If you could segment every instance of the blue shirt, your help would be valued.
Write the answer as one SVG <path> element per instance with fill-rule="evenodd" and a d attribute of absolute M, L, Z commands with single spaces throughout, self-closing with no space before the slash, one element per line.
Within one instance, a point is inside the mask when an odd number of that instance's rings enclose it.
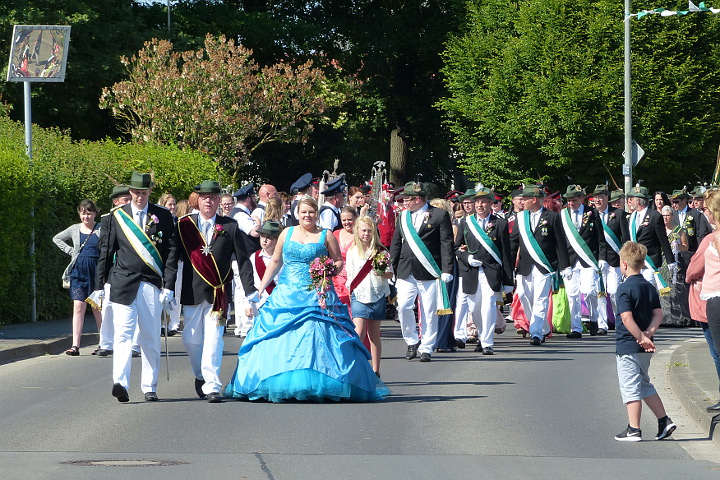
<path fill-rule="evenodd" d="M 636 323 L 643 332 L 651 325 L 654 309 L 661 308 L 658 290 L 640 274 L 629 276 L 619 287 L 616 292 L 617 306 L 616 331 L 616 354 L 621 355 L 644 352 L 643 348 L 638 344 L 635 338 L 621 321 L 621 314 L 625 312 L 631 312 Z"/>

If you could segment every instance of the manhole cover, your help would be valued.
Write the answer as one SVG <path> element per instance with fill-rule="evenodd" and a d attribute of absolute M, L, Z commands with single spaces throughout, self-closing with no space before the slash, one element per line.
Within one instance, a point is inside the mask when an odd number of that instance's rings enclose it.
<path fill-rule="evenodd" d="M 63 462 L 61 464 L 77 466 L 89 466 L 112 467 L 147 467 L 168 466 L 183 465 L 189 462 L 172 460 L 159 460 L 137 459 L 126 460 L 122 459 L 108 459 L 106 460 L 84 460 Z"/>

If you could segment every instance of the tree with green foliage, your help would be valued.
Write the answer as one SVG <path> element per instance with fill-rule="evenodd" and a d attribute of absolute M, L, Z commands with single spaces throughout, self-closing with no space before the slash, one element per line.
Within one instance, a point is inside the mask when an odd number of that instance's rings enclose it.
<path fill-rule="evenodd" d="M 461 156 L 460 163 L 468 175 L 509 189 L 526 176 L 546 180 L 555 185 L 565 185 L 568 175 L 581 184 L 589 185 L 613 178 L 622 185 L 623 115 L 623 3 L 609 0 L 581 0 L 570 3 L 559 0 L 477 0 L 468 2 L 468 22 L 464 30 L 446 44 L 444 70 L 449 96 L 438 102 Z M 718 118 L 720 107 L 720 52 L 714 48 L 720 34 L 720 17 L 700 14 L 680 17 L 648 17 L 632 23 L 633 124 L 634 138 L 648 152 L 634 173 L 648 185 L 669 189 L 711 174 L 720 137 Z"/>
<path fill-rule="evenodd" d="M 197 51 L 175 52 L 170 42 L 153 39 L 135 56 L 130 59 L 123 57 L 122 61 L 129 69 L 129 79 L 104 89 L 100 106 L 112 109 L 113 115 L 123 120 L 132 138 L 140 142 L 159 142 L 208 153 L 216 158 L 221 168 L 225 169 L 237 183 L 241 180 L 241 167 L 250 161 L 255 150 L 270 142 L 305 142 L 330 102 L 343 102 L 342 96 L 334 94 L 323 73 L 308 61 L 297 66 L 284 62 L 262 67 L 252 60 L 252 51 L 222 36 L 218 38 L 208 35 L 203 48 Z"/>

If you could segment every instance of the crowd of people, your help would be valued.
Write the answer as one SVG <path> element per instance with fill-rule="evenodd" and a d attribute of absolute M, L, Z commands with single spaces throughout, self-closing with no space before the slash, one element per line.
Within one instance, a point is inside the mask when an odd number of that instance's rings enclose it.
<path fill-rule="evenodd" d="M 626 302 L 618 302 L 624 277 L 622 246 L 627 243 L 642 245 L 646 253 L 637 274 L 652 285 L 662 300 L 661 321 L 676 325 L 700 322 L 720 376 L 720 309 L 704 308 L 720 298 L 720 261 L 713 233 L 720 210 L 720 190 L 702 188 L 651 194 L 640 184 L 626 192 L 598 185 L 590 191 L 579 185 L 568 185 L 564 194 L 550 192 L 545 185 L 523 185 L 505 197 L 482 185 L 441 195 L 434 184 L 415 181 L 398 188 L 388 184 L 348 187 L 343 175 L 321 185 L 309 172 L 296 180 L 285 194 L 272 185 L 246 184 L 233 193 L 223 193 L 218 182 L 204 181 L 184 200 L 164 193 L 156 205 L 148 201 L 153 187 L 150 175 L 134 172 L 128 185 L 112 188 L 113 209 L 95 224 L 96 206 L 88 200 L 78 206 L 81 222 L 56 235 L 55 243 L 72 258 L 65 273 L 74 303 L 73 344 L 66 354 L 77 355 L 86 297 L 98 319 L 101 342 L 94 354 L 113 357 L 113 394 L 121 403 L 129 399 L 131 356 L 138 349 L 142 357 L 142 390 L 147 401 L 157 400 L 161 331 L 169 336 L 180 333 L 188 353 L 197 396 L 216 404 L 224 398 L 376 401 L 389 392 L 380 379 L 381 348 L 380 321 L 396 315 L 407 347 L 405 359 L 429 363 L 436 352 L 448 352 L 476 342 L 475 352 L 496 355 L 494 340 L 512 321 L 515 332 L 539 348 L 558 333 L 575 340 L 623 329 Z M 224 387 L 219 375 L 227 321 L 234 321 L 234 335 L 243 339 L 234 376 Z"/>

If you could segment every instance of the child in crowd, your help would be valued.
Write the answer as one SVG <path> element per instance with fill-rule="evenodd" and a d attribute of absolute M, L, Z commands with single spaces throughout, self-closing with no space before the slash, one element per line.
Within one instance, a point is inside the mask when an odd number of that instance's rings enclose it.
<path fill-rule="evenodd" d="M 394 275 L 387 251 L 381 243 L 375 222 L 368 216 L 361 216 L 356 221 L 354 227 L 354 242 L 347 252 L 346 258 L 347 266 L 347 283 L 351 301 L 351 310 L 356 331 L 362 340 L 367 335 L 369 339 L 372 359 L 372 367 L 378 377 L 380 376 L 381 341 L 380 336 L 381 321 L 386 318 L 386 297 L 391 293 L 388 281 Z"/>
<path fill-rule="evenodd" d="M 276 221 L 265 221 L 260 229 L 257 230 L 260 236 L 260 241 L 261 249 L 251 254 L 250 259 L 254 274 L 254 284 L 256 288 L 260 287 L 266 269 L 266 265 L 273 256 L 278 240 L 278 238 L 283 229 L 280 223 Z M 259 293 L 259 301 L 257 305 L 258 308 L 263 305 L 276 285 L 275 280 L 266 287 L 265 291 Z M 251 305 L 246 305 L 246 314 L 252 323 L 252 319 L 255 313 Z M 281 273 L 282 267 L 278 272 L 275 278 Z"/>
<path fill-rule="evenodd" d="M 616 356 L 619 384 L 622 398 L 627 407 L 628 417 L 628 426 L 623 432 L 615 436 L 615 440 L 635 442 L 642 440 L 640 425 L 643 399 L 658 419 L 658 432 L 655 439 L 661 440 L 670 436 L 677 427 L 666 414 L 661 398 L 650 381 L 648 373 L 652 353 L 656 351 L 652 338 L 662 320 L 662 311 L 657 289 L 645 279 L 641 274 L 647 252 L 646 246 L 633 242 L 626 242 L 619 252 L 621 273 L 627 278 L 617 289 L 617 308 L 622 322 L 616 326 Z"/>

